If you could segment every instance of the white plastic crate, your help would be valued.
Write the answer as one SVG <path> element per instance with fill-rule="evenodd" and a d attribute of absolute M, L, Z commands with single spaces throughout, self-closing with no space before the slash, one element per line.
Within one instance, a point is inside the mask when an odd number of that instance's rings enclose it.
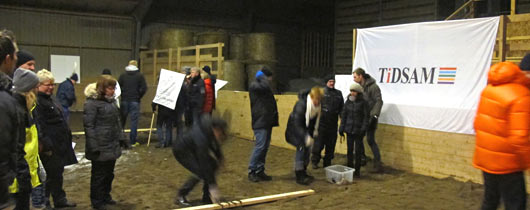
<path fill-rule="evenodd" d="M 338 184 L 345 184 L 353 182 L 353 176 L 355 169 L 348 167 L 340 165 L 333 165 L 325 168 L 326 174 L 326 175 L 328 182 Z"/>

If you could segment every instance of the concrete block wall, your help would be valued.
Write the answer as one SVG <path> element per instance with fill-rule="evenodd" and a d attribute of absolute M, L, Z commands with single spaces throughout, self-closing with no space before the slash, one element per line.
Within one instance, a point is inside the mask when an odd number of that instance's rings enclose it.
<path fill-rule="evenodd" d="M 472 160 L 475 143 L 475 135 L 470 135 L 442 132 L 383 124 L 379 124 L 376 134 L 376 140 L 381 151 L 383 163 L 390 167 L 428 176 L 439 178 L 452 177 L 457 180 L 464 181 L 471 181 L 477 183 L 482 183 L 482 172 L 472 166 Z M 215 111 L 227 120 L 230 126 L 230 133 L 238 137 L 253 140 L 253 132 L 251 126 L 250 104 L 248 92 L 230 91 L 219 91 Z M 279 127 L 273 128 L 271 144 L 277 146 L 295 150 L 294 147 L 287 143 L 284 137 L 287 121 L 297 99 L 297 95 L 275 95 L 277 102 L 279 114 Z M 341 144 L 337 140 L 336 153 L 346 154 L 346 143 Z M 371 149 L 365 144 L 366 154 L 371 156 Z M 528 179 L 527 175 L 527 189 L 530 189 Z"/>

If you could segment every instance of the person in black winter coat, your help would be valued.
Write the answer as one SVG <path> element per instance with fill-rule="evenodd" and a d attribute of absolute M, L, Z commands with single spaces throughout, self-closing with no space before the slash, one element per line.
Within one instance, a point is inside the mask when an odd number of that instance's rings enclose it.
<path fill-rule="evenodd" d="M 309 157 L 314 140 L 312 140 L 318 136 L 318 129 L 321 113 L 321 106 L 320 102 L 324 93 L 322 88 L 318 87 L 314 87 L 309 91 L 301 91 L 298 99 L 289 117 L 285 134 L 287 142 L 296 147 L 295 164 L 296 181 L 298 184 L 307 185 L 313 180 L 313 177 L 307 174 L 306 170 L 309 163 Z"/>
<path fill-rule="evenodd" d="M 158 144 L 155 148 L 163 148 L 169 146 L 172 140 L 172 131 L 173 125 L 177 119 L 177 111 L 158 104 L 153 102 L 151 103 L 153 113 L 158 111 L 157 116 L 157 132 Z"/>
<path fill-rule="evenodd" d="M 140 115 L 140 106 L 141 98 L 146 94 L 147 88 L 145 78 L 140 72 L 137 66 L 136 60 L 131 60 L 126 68 L 126 72 L 122 73 L 118 79 L 119 85 L 121 89 L 121 98 L 120 107 L 122 128 L 123 126 L 124 128 L 128 115 L 130 115 L 130 127 L 131 131 L 129 135 L 130 143 L 133 146 L 138 146 L 139 144 L 137 141 L 137 128 Z"/>
<path fill-rule="evenodd" d="M 189 127 L 195 122 L 199 120 L 203 108 L 205 97 L 205 85 L 203 81 L 200 76 L 200 69 L 196 67 L 192 67 L 190 72 L 189 81 L 186 87 L 187 97 L 187 110 L 186 123 Z"/>
<path fill-rule="evenodd" d="M 39 142 L 42 146 L 42 150 L 39 154 L 47 174 L 46 189 L 46 197 L 53 196 L 54 204 L 54 208 L 69 207 L 73 207 L 77 205 L 67 200 L 65 191 L 63 189 L 63 177 L 64 167 L 70 165 L 78 163 L 72 147 L 72 138 L 71 131 L 66 122 L 60 106 L 52 98 L 54 86 L 54 79 L 52 73 L 46 70 L 42 70 L 37 73 L 40 81 L 38 88 L 37 101 L 37 105 L 33 112 L 37 127 L 39 136 Z"/>
<path fill-rule="evenodd" d="M 11 89 L 12 87 L 11 78 L 17 61 L 16 56 L 16 43 L 10 31 L 0 31 L 0 120 L 0 202 L 0 209 L 12 207 L 13 203 L 10 198 L 8 187 L 13 181 L 16 175 L 17 169 L 17 161 L 21 154 L 18 154 L 17 149 L 18 132 L 12 132 L 20 129 L 20 120 L 16 110 L 17 104 L 16 100 L 11 95 Z"/>
<path fill-rule="evenodd" d="M 331 161 L 334 157 L 334 153 L 335 149 L 337 136 L 338 118 L 341 112 L 343 107 L 344 101 L 341 91 L 335 89 L 335 75 L 330 75 L 325 78 L 326 86 L 324 89 L 324 95 L 322 99 L 322 110 L 320 123 L 319 128 L 319 136 L 315 140 L 311 158 L 312 162 L 312 165 L 314 169 L 318 168 L 318 164 L 321 158 L 321 152 L 325 147 L 325 155 L 323 159 L 323 167 L 331 166 Z"/>
<path fill-rule="evenodd" d="M 267 152 L 269 148 L 271 139 L 272 128 L 279 125 L 278 120 L 278 115 L 277 104 L 272 91 L 270 84 L 272 77 L 272 72 L 266 69 L 262 69 L 256 73 L 256 80 L 250 84 L 249 91 L 252 119 L 252 128 L 254 132 L 254 136 L 256 137 L 255 144 L 250 160 L 248 171 L 248 180 L 255 182 L 272 180 L 272 178 L 265 173 L 265 165 Z"/>
<path fill-rule="evenodd" d="M 361 160 L 362 153 L 361 152 L 362 143 L 364 134 L 368 126 L 369 118 L 369 108 L 368 104 L 362 95 L 363 93 L 363 88 L 357 83 L 353 83 L 350 87 L 350 94 L 344 105 L 341 115 L 341 124 L 339 130 L 340 135 L 343 136 L 346 132 L 347 136 L 347 166 L 355 168 L 354 176 L 358 177 L 360 176 Z M 355 165 L 353 165 L 353 151 L 355 148 Z"/>
<path fill-rule="evenodd" d="M 63 109 L 63 114 L 67 123 L 69 122 L 69 114 L 70 116 L 69 108 L 76 100 L 74 84 L 78 81 L 78 75 L 74 72 L 71 77 L 62 82 L 59 86 L 56 95 L 56 97 Z"/>
<path fill-rule="evenodd" d="M 90 188 L 90 196 L 93 209 L 105 209 L 105 205 L 111 205 L 117 203 L 112 198 L 110 194 L 114 177 L 114 169 L 116 161 L 121 155 L 121 149 L 120 145 L 127 145 L 127 141 L 123 133 L 119 117 L 120 113 L 114 101 L 114 90 L 117 83 L 115 79 L 107 75 L 101 76 L 96 84 L 91 84 L 86 87 L 85 92 L 87 99 L 84 105 L 83 121 L 84 125 L 86 140 L 86 158 L 91 160 L 92 164 Z"/>
<path fill-rule="evenodd" d="M 177 161 L 184 167 L 193 173 L 178 191 L 177 198 L 177 203 L 188 206 L 190 205 L 186 198 L 189 192 L 194 188 L 196 184 L 202 180 L 204 182 L 203 189 L 203 195 L 202 202 L 207 203 L 218 202 L 220 196 L 215 177 L 216 173 L 224 158 L 223 157 L 220 145 L 226 137 L 227 124 L 224 120 L 210 117 L 209 115 L 203 115 L 200 120 L 192 125 L 192 128 L 176 139 L 173 145 L 173 153 Z"/>

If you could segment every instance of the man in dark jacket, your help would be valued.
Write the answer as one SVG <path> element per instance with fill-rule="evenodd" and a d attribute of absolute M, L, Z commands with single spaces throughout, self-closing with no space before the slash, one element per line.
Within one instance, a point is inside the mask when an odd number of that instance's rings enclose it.
<path fill-rule="evenodd" d="M 47 174 L 46 189 L 46 197 L 53 196 L 54 204 L 54 208 L 75 207 L 77 204 L 67 201 L 66 194 L 63 188 L 63 177 L 64 167 L 70 165 L 78 163 L 72 147 L 72 138 L 71 131 L 63 116 L 60 105 L 55 102 L 52 97 L 54 87 L 54 79 L 52 73 L 46 70 L 40 70 L 37 74 L 40 82 L 38 86 L 37 105 L 32 113 L 36 122 L 39 138 L 39 144 L 42 144 L 42 149 L 39 154 Z"/>
<path fill-rule="evenodd" d="M 21 68 L 24 69 L 30 70 L 35 72 L 35 67 L 36 63 L 34 57 L 30 52 L 22 50 L 21 50 L 17 52 L 17 59 L 18 57 L 17 63 L 15 69 Z"/>
<path fill-rule="evenodd" d="M 17 173 L 17 161 L 22 154 L 22 159 L 25 153 L 21 154 L 17 151 L 17 141 L 19 133 L 14 131 L 20 129 L 19 119 L 16 108 L 17 104 L 16 100 L 11 96 L 12 83 L 10 78 L 13 73 L 17 60 L 16 52 L 17 50 L 15 41 L 11 31 L 0 31 L 0 120 L 0 203 L 0 209 L 12 207 L 14 203 L 10 200 L 10 196 L 8 192 L 8 187 L 13 181 Z"/>
<path fill-rule="evenodd" d="M 344 102 L 342 94 L 339 90 L 335 89 L 335 75 L 330 75 L 325 78 L 326 86 L 324 89 L 324 95 L 322 99 L 321 112 L 321 118 L 319 128 L 319 135 L 314 144 L 311 160 L 312 160 L 312 166 L 314 169 L 318 168 L 318 164 L 321 158 L 321 152 L 325 147 L 325 155 L 323 159 L 323 167 L 331 166 L 331 161 L 334 157 L 334 153 L 336 144 L 337 135 L 338 117 L 341 112 Z"/>
<path fill-rule="evenodd" d="M 226 137 L 226 131 L 227 125 L 225 121 L 217 118 L 213 118 L 208 115 L 203 115 L 198 122 L 194 123 L 191 129 L 175 140 L 173 147 L 173 153 L 177 161 L 180 163 L 193 174 L 178 191 L 177 198 L 177 203 L 188 206 L 190 205 L 187 200 L 186 197 L 198 182 L 204 180 L 202 203 L 210 203 L 219 201 L 219 192 L 216 182 L 215 175 L 224 158 L 223 157 L 220 144 Z"/>
<path fill-rule="evenodd" d="M 78 75 L 75 73 L 73 73 L 70 78 L 68 78 L 59 85 L 56 95 L 56 97 L 63 109 L 63 114 L 67 123 L 69 122 L 69 107 L 73 105 L 73 104 L 76 100 L 74 84 L 78 81 Z"/>
<path fill-rule="evenodd" d="M 186 88 L 187 94 L 187 118 L 186 116 L 187 125 L 190 126 L 197 121 L 198 121 L 203 108 L 205 97 L 205 85 L 203 81 L 200 76 L 200 70 L 197 66 L 190 69 L 190 75 L 189 82 Z"/>
<path fill-rule="evenodd" d="M 266 181 L 272 180 L 272 177 L 267 175 L 265 172 L 265 168 L 266 156 L 270 145 L 272 130 L 272 128 L 279 125 L 278 120 L 278 115 L 277 104 L 270 85 L 270 81 L 272 80 L 272 72 L 266 69 L 261 69 L 256 74 L 256 80 L 250 84 L 249 91 L 252 119 L 252 128 L 254 132 L 255 140 L 255 146 L 251 156 L 248 171 L 248 179 L 253 182 Z"/>
<path fill-rule="evenodd" d="M 382 172 L 383 169 L 382 166 L 379 148 L 375 140 L 375 132 L 377 127 L 378 121 L 379 116 L 382 108 L 383 102 L 380 89 L 373 78 L 368 74 L 361 68 L 357 68 L 353 73 L 353 77 L 355 82 L 359 83 L 363 87 L 364 93 L 364 97 L 368 104 L 370 111 L 370 115 L 369 124 L 366 135 L 369 146 L 370 146 L 374 156 L 373 172 Z M 365 157 L 364 146 L 362 143 L 362 153 Z"/>
<path fill-rule="evenodd" d="M 121 121 L 123 127 L 124 127 L 128 115 L 130 115 L 130 127 L 131 131 L 129 137 L 131 146 L 138 146 L 139 144 L 137 141 L 137 130 L 138 122 L 140 114 L 140 103 L 141 99 L 147 91 L 147 87 L 146 83 L 145 78 L 139 71 L 136 60 L 131 60 L 126 68 L 125 67 L 126 72 L 122 73 L 118 79 L 119 85 L 121 89 L 121 103 L 120 101 Z"/>

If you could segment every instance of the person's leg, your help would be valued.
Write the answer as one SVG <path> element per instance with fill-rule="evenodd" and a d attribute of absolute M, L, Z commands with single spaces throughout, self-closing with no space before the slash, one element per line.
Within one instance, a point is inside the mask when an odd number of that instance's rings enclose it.
<path fill-rule="evenodd" d="M 69 124 L 69 118 L 70 114 L 69 111 L 69 107 L 67 106 L 62 105 L 64 106 L 62 106 L 63 110 L 63 115 L 65 116 L 63 116 L 66 123 Z"/>
<path fill-rule="evenodd" d="M 122 128 L 125 128 L 126 121 L 129 113 L 129 102 L 125 101 L 121 101 L 120 112 L 120 118 L 122 126 Z"/>
<path fill-rule="evenodd" d="M 179 197 L 183 197 L 187 196 L 196 185 L 198 183 L 201 181 L 199 178 L 193 175 L 189 177 L 186 182 L 182 185 L 178 191 L 178 195 Z"/>
<path fill-rule="evenodd" d="M 324 132 L 320 128 L 319 133 L 320 135 L 315 139 L 313 147 L 311 153 L 312 153 L 311 157 L 311 161 L 314 169 L 318 168 L 318 164 L 321 158 L 321 153 L 324 147 L 326 139 L 327 138 L 325 134 L 320 132 Z"/>
<path fill-rule="evenodd" d="M 261 158 L 262 154 L 266 151 L 267 139 L 267 129 L 255 129 L 254 131 L 255 141 L 255 145 L 252 153 L 250 159 L 249 168 L 249 174 L 256 174 L 262 170 L 264 170 L 264 163 Z"/>
<path fill-rule="evenodd" d="M 353 153 L 354 149 L 354 138 L 353 134 L 347 134 L 347 166 L 349 167 L 353 167 L 354 155 Z M 356 148 L 356 152 L 357 151 L 361 152 L 361 148 L 359 145 L 358 151 Z M 362 153 L 359 153 L 359 155 L 362 155 Z M 357 155 L 356 153 L 355 155 Z"/>
<path fill-rule="evenodd" d="M 30 208 L 30 192 L 17 192 L 19 193 L 15 193 L 14 196 L 16 201 L 16 205 L 15 210 L 29 210 Z"/>
<path fill-rule="evenodd" d="M 375 138 L 375 133 L 376 129 L 375 128 L 373 129 L 369 129 L 367 132 L 367 141 L 372 151 L 374 158 L 374 163 L 380 163 L 381 161 L 380 152 L 377 144 Z"/>
<path fill-rule="evenodd" d="M 105 176 L 105 171 L 104 162 L 100 161 L 92 161 L 91 177 L 90 182 L 90 198 L 92 206 L 92 207 L 97 208 L 101 207 L 101 206 L 105 205 L 104 200 L 105 192 L 104 188 Z"/>
<path fill-rule="evenodd" d="M 520 172 L 515 172 L 515 173 L 499 175 L 500 181 L 499 185 L 500 189 L 500 193 L 505 206 L 505 210 L 522 210 L 526 209 L 526 201 L 527 199 L 524 175 L 522 171 Z"/>
<path fill-rule="evenodd" d="M 212 202 L 209 191 L 209 186 L 207 182 L 203 180 L 203 190 L 202 188 L 203 193 L 202 200 L 203 204 L 211 204 Z"/>
<path fill-rule="evenodd" d="M 358 177 L 360 176 L 361 162 L 361 153 L 360 149 L 362 144 L 363 144 L 362 139 L 363 141 L 363 136 L 361 135 L 353 135 L 353 138 L 355 150 L 355 164 L 354 166 L 355 170 L 354 175 Z"/>
<path fill-rule="evenodd" d="M 130 102 L 130 111 L 131 119 L 130 130 L 131 128 L 130 137 L 131 145 L 134 145 L 137 141 L 137 130 L 138 122 L 140 114 L 140 103 L 138 102 Z"/>
<path fill-rule="evenodd" d="M 265 142 L 263 146 L 263 150 L 260 155 L 259 157 L 259 161 L 261 164 L 261 169 L 258 170 L 258 172 L 264 172 L 265 170 L 266 157 L 270 146 L 272 130 L 272 126 L 271 128 L 267 128 L 265 132 L 266 136 L 265 137 Z"/>
<path fill-rule="evenodd" d="M 162 119 L 161 120 L 161 116 L 157 116 L 157 122 L 156 126 L 157 128 L 156 134 L 157 133 L 158 142 L 158 146 L 162 146 L 165 142 L 165 135 L 163 131 L 164 127 L 164 123 Z"/>
<path fill-rule="evenodd" d="M 332 130 L 334 131 L 332 132 L 330 132 L 326 133 L 327 139 L 328 140 L 324 141 L 325 150 L 325 154 L 324 159 L 323 157 L 324 162 L 323 166 L 326 167 L 331 165 L 331 161 L 334 157 L 335 148 L 336 144 L 337 136 L 337 132 L 334 132 L 336 130 Z"/>
<path fill-rule="evenodd" d="M 114 171 L 116 160 L 112 160 L 108 161 L 105 161 L 105 169 L 104 167 L 105 173 L 104 186 L 103 190 L 104 194 L 104 202 L 107 204 L 113 204 L 113 202 L 114 202 L 110 193 L 112 189 L 112 183 L 115 176 L 114 175 Z"/>
<path fill-rule="evenodd" d="M 45 191 L 44 187 L 45 183 L 42 183 L 42 184 L 32 189 L 31 195 L 31 199 L 33 207 L 37 208 L 41 208 L 45 207 L 46 204 L 45 199 Z"/>
<path fill-rule="evenodd" d="M 42 161 L 44 166 L 47 173 L 47 179 L 45 189 L 46 187 L 46 197 L 49 198 L 50 193 L 53 199 L 55 206 L 61 205 L 67 203 L 66 194 L 62 188 L 63 184 L 63 177 L 64 167 L 59 157 L 55 155 L 50 156 L 46 158 L 42 157 Z"/>
<path fill-rule="evenodd" d="M 166 147 L 170 145 L 172 141 L 173 125 L 173 120 L 170 118 L 169 117 L 166 121 L 165 126 L 166 131 L 165 140 L 163 147 Z"/>
<path fill-rule="evenodd" d="M 485 172 L 483 172 L 484 184 L 484 196 L 481 208 L 483 210 L 496 210 L 499 204 L 500 198 L 498 175 Z"/>

